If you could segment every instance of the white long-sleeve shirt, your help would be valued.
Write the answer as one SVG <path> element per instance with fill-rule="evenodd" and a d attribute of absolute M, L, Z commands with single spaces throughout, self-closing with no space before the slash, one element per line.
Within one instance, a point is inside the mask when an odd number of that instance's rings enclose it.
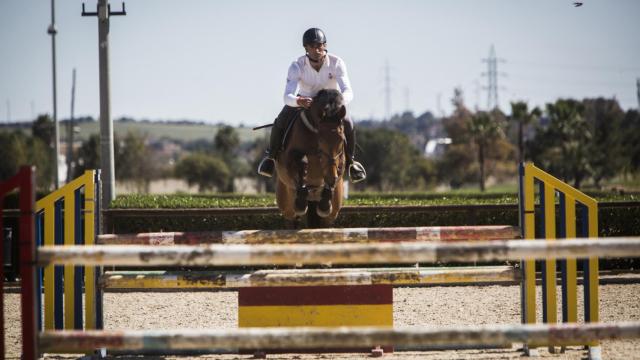
<path fill-rule="evenodd" d="M 284 101 L 286 105 L 293 107 L 298 107 L 297 100 L 298 95 L 308 97 L 314 97 L 321 89 L 338 89 L 342 94 L 345 105 L 349 103 L 353 98 L 353 94 L 345 63 L 342 59 L 335 55 L 327 52 L 322 66 L 318 72 L 314 69 L 306 55 L 300 57 L 290 65 L 288 72 L 284 96 Z"/>

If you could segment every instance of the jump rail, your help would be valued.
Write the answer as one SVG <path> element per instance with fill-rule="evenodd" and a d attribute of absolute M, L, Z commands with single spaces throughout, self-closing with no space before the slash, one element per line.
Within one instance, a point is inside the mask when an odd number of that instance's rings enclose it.
<path fill-rule="evenodd" d="M 429 285 L 459 283 L 489 283 L 520 281 L 520 271 L 511 266 L 488 266 L 482 267 L 435 268 L 414 268 L 348 269 L 260 270 L 251 272 L 191 271 L 128 271 L 108 272 L 100 278 L 100 286 L 104 289 L 208 289 L 262 287 L 303 286 L 387 285 L 401 286 L 414 285 Z"/>
<path fill-rule="evenodd" d="M 127 244 L 146 245 L 186 245 L 209 244 L 264 244 L 311 243 L 316 244 L 353 242 L 357 243 L 395 241 L 440 241 L 444 242 L 469 240 L 506 240 L 520 237 L 520 229 L 512 226 L 448 226 L 446 227 L 418 227 L 319 229 L 289 230 L 254 230 L 232 231 L 192 232 L 165 232 L 130 234 L 116 234 L 98 235 L 97 244 L 110 245 L 123 245 Z"/>
<path fill-rule="evenodd" d="M 505 345 L 515 343 L 543 345 L 578 345 L 598 340 L 640 338 L 640 322 L 547 325 L 490 325 L 383 329 L 379 328 L 265 328 L 206 330 L 108 331 L 58 331 L 41 333 L 39 342 L 42 350 L 48 352 L 87 352 L 97 348 L 108 348 L 112 350 L 195 350 L 206 349 L 235 350 L 239 348 L 272 349 L 349 348 L 367 346 L 375 347 L 380 344 L 392 344 L 403 347 L 422 346 L 484 346 L 488 344 Z"/>
<path fill-rule="evenodd" d="M 137 245 L 120 245 L 68 246 L 60 247 L 46 246 L 38 249 L 37 260 L 39 266 L 58 264 L 132 266 L 214 266 L 267 265 L 334 264 L 382 264 L 386 263 L 409 264 L 421 262 L 470 262 L 544 259 L 557 258 L 576 258 L 599 257 L 607 258 L 640 256 L 640 237 L 618 237 L 620 238 L 570 239 L 555 242 L 547 241 L 513 240 L 484 242 L 432 243 L 334 244 L 311 245 L 305 244 L 275 245 L 222 245 L 157 247 Z"/>

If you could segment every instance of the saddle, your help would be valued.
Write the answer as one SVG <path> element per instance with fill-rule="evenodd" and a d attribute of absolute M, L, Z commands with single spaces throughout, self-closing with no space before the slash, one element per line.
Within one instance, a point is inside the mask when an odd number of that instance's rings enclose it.
<path fill-rule="evenodd" d="M 292 128 L 296 120 L 300 119 L 300 113 L 305 109 L 301 108 L 297 109 L 296 110 L 291 112 L 291 114 L 286 120 L 287 126 L 285 127 L 285 131 L 283 137 L 282 136 L 282 141 L 280 149 L 281 151 L 285 149 L 286 149 Z"/>

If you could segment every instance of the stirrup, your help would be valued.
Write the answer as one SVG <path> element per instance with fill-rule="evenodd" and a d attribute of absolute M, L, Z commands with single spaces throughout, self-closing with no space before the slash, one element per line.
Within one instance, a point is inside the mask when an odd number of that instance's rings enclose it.
<path fill-rule="evenodd" d="M 354 160 L 352 160 L 352 162 L 349 167 L 349 176 L 351 180 L 351 182 L 355 184 L 356 183 L 360 182 L 366 179 L 366 171 L 362 164 Z"/>
<path fill-rule="evenodd" d="M 273 158 L 269 156 L 265 156 L 262 160 L 259 165 L 257 170 L 258 174 L 259 174 L 266 177 L 272 177 L 274 172 L 275 166 L 275 162 Z"/>

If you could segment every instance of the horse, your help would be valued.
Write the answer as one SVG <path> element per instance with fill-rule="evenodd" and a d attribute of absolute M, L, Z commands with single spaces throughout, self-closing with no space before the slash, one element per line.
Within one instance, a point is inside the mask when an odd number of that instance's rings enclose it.
<path fill-rule="evenodd" d="M 315 96 L 310 107 L 299 112 L 290 127 L 288 141 L 276 160 L 277 183 L 276 188 L 276 196 L 277 204 L 289 228 L 299 228 L 302 217 L 306 214 L 308 227 L 329 227 L 336 218 L 342 206 L 343 188 L 343 175 L 345 171 L 345 139 L 343 121 L 346 115 L 346 110 L 341 93 L 337 90 L 323 89 Z"/>

